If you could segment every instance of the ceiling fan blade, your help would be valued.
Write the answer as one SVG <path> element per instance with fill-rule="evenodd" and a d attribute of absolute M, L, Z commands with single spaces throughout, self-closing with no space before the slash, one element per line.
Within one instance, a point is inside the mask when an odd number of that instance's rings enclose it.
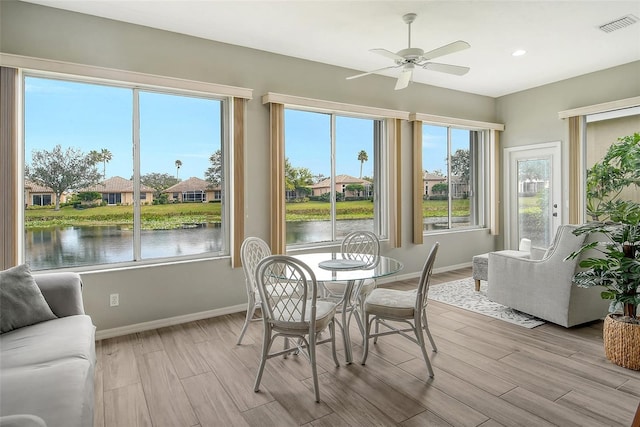
<path fill-rule="evenodd" d="M 393 65 L 395 66 L 390 66 L 371 71 L 351 76 L 345 78 L 348 80 L 355 79 L 361 77 L 372 74 L 389 69 L 391 69 L 399 67 L 401 65 Z"/>
<path fill-rule="evenodd" d="M 412 78 L 413 72 L 414 67 L 404 67 L 397 81 L 396 85 L 394 89 L 397 90 L 403 89 L 407 87 Z"/>
<path fill-rule="evenodd" d="M 381 48 L 378 48 L 374 49 L 370 49 L 371 52 L 376 53 L 391 59 L 395 61 L 405 61 L 405 58 L 393 52 Z"/>
<path fill-rule="evenodd" d="M 445 45 L 425 53 L 421 56 L 426 60 L 428 60 L 453 53 L 463 50 L 467 49 L 471 46 L 466 41 L 459 40 L 446 45 Z"/>
<path fill-rule="evenodd" d="M 467 73 L 471 69 L 468 67 L 446 64 L 436 63 L 430 63 L 424 64 L 423 68 L 429 70 L 441 72 L 456 75 L 461 76 Z"/>

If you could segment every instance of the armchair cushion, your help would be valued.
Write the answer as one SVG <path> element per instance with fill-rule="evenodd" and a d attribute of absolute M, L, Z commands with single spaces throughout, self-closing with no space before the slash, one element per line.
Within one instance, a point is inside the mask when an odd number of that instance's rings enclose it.
<path fill-rule="evenodd" d="M 31 274 L 29 267 L 24 264 L 0 272 L 0 333 L 8 332 L 18 328 L 54 319 L 56 318 L 46 301 L 40 289 Z"/>

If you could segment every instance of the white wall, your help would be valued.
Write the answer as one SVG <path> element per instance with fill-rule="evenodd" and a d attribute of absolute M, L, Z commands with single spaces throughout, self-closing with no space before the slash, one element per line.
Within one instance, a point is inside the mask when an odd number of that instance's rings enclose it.
<path fill-rule="evenodd" d="M 484 121 L 506 123 L 504 146 L 564 139 L 564 124 L 557 119 L 557 111 L 573 107 L 582 102 L 582 84 L 537 89 L 497 99 L 418 84 L 402 91 L 393 91 L 394 79 L 375 75 L 349 82 L 344 79 L 355 71 L 148 28 L 21 2 L 0 1 L 0 52 L 245 87 L 254 89 L 254 99 L 248 103 L 247 153 L 247 182 L 252 183 L 246 198 L 246 217 L 245 234 L 268 238 L 269 192 L 268 183 L 269 113 L 259 98 L 265 93 L 272 92 L 356 104 Z M 172 317 L 236 306 L 246 301 L 242 269 L 231 269 L 229 259 L 225 259 L 99 272 L 83 272 L 85 307 L 100 331 Z M 435 269 L 445 269 L 469 264 L 472 256 L 495 249 L 497 239 L 483 229 L 426 236 L 424 245 L 419 246 L 411 244 L 411 137 L 409 123 L 403 126 L 402 154 L 402 247 L 391 250 L 383 243 L 383 253 L 399 258 L 405 265 L 401 278 L 418 273 L 432 243 L 438 240 L 441 244 Z M 108 294 L 120 293 L 120 307 L 108 308 Z M 597 86 L 605 77 L 598 77 L 589 83 Z M 563 87 L 559 98 L 553 94 Z M 597 97 L 612 92 L 605 89 Z M 620 94 L 611 93 L 613 99 Z"/>
<path fill-rule="evenodd" d="M 588 74 L 501 97 L 496 100 L 497 121 L 505 124 L 505 130 L 501 136 L 502 148 L 530 145 L 554 141 L 561 141 L 563 162 L 563 195 L 568 195 L 568 122 L 558 118 L 558 112 L 566 110 L 634 97 L 640 95 L 640 60 L 636 62 Z M 564 199 L 563 222 L 568 219 L 567 198 Z M 501 192 L 501 200 L 505 197 Z M 637 127 L 640 132 L 640 122 Z"/>

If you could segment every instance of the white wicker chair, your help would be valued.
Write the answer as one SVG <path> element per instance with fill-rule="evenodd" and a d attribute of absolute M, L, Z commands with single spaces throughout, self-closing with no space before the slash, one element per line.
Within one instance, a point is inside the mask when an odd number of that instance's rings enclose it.
<path fill-rule="evenodd" d="M 271 250 L 265 241 L 257 237 L 248 237 L 243 242 L 241 248 L 241 260 L 245 277 L 245 281 L 248 300 L 246 318 L 236 345 L 240 345 L 249 324 L 252 320 L 259 320 L 262 318 L 253 318 L 256 308 L 261 308 L 261 303 L 257 289 L 255 278 L 256 267 L 260 261 L 271 254 Z"/>
<path fill-rule="evenodd" d="M 346 235 L 343 239 L 341 245 L 341 250 L 342 256 L 346 259 L 352 259 L 362 261 L 368 264 L 374 263 L 379 255 L 380 249 L 379 239 L 374 233 L 367 231 L 355 231 Z M 364 279 L 356 283 L 352 292 L 352 301 L 348 302 L 347 307 L 347 313 L 343 313 L 343 323 L 347 325 L 339 324 L 340 328 L 349 327 L 351 316 L 355 314 L 358 326 L 362 334 L 364 334 L 364 330 L 361 319 L 362 313 L 362 308 L 366 297 L 376 286 L 375 279 Z M 344 292 L 347 286 L 347 282 L 335 281 L 333 282 L 322 282 L 321 287 L 323 290 L 323 298 L 339 302 L 344 296 Z M 337 312 L 342 312 L 340 305 Z"/>
<path fill-rule="evenodd" d="M 302 354 L 308 357 L 312 368 L 312 373 L 316 402 L 320 401 L 316 362 L 316 345 L 331 341 L 333 357 L 336 366 L 339 366 L 335 344 L 335 318 L 336 304 L 331 302 L 318 300 L 317 283 L 313 271 L 304 263 L 292 257 L 284 255 L 272 255 L 262 260 L 257 266 L 256 281 L 262 304 L 264 332 L 260 366 L 257 374 L 254 391 L 258 392 L 266 361 L 271 358 L 292 353 Z M 284 337 L 284 350 L 271 353 L 271 347 L 277 337 Z M 317 342 L 320 332 L 327 328 L 330 330 L 330 337 Z M 289 338 L 297 338 L 295 348 L 289 348 Z M 291 291 L 283 294 L 282 289 Z"/>
<path fill-rule="evenodd" d="M 420 346 L 430 377 L 435 376 L 425 346 L 425 341 L 422 331 L 426 332 L 434 353 L 438 350 L 428 327 L 426 312 L 429 283 L 439 244 L 435 243 L 431 249 L 423 268 L 417 290 L 403 291 L 394 289 L 378 288 L 372 291 L 366 299 L 364 303 L 365 331 L 362 364 L 366 363 L 369 347 L 369 341 L 372 337 L 376 343 L 378 337 L 391 334 L 399 334 Z M 409 324 L 409 328 L 400 329 L 388 322 Z M 370 334 L 371 324 L 375 321 L 376 325 L 375 333 Z M 379 325 L 384 325 L 388 329 L 380 333 Z M 412 331 L 416 338 L 407 333 Z"/>

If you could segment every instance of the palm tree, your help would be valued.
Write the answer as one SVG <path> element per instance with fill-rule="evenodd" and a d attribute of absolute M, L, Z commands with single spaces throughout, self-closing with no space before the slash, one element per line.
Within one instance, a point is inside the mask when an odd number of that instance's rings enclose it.
<path fill-rule="evenodd" d="M 178 174 L 179 170 L 182 165 L 182 164 L 181 160 L 177 160 L 175 161 L 176 171 L 176 178 L 178 178 Z"/>
<path fill-rule="evenodd" d="M 102 148 L 99 154 L 100 155 L 100 159 L 103 163 L 103 176 L 105 180 L 106 178 L 106 163 L 110 162 L 111 159 L 112 161 L 112 154 L 108 149 Z"/>
<path fill-rule="evenodd" d="M 358 155 L 357 159 L 361 162 L 360 173 L 360 180 L 362 177 L 362 173 L 363 163 L 367 161 L 368 161 L 368 156 L 365 150 L 361 150 L 358 154 Z"/>

